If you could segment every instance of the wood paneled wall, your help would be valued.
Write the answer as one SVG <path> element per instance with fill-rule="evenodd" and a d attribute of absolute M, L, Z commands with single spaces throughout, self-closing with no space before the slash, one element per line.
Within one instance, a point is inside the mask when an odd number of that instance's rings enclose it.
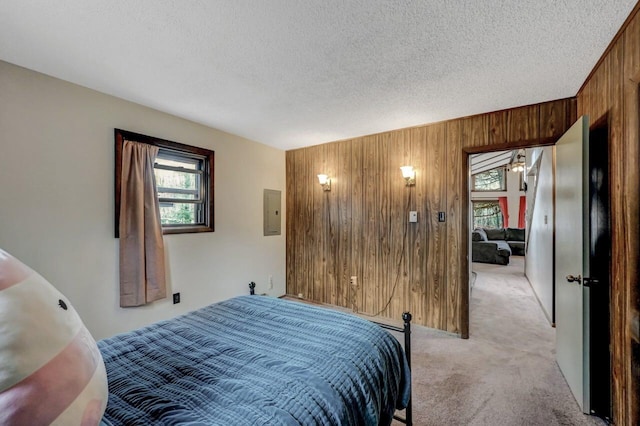
<path fill-rule="evenodd" d="M 460 334 L 466 338 L 468 334 L 468 268 L 467 169 L 468 153 L 488 148 L 504 149 L 553 143 L 575 120 L 575 98 L 555 101 L 341 141 L 287 152 L 287 292 L 320 302 L 352 308 L 356 306 L 358 311 L 398 319 L 403 311 L 410 311 L 418 324 Z M 403 165 L 412 165 L 416 171 L 416 185 L 406 187 L 399 168 Z M 327 173 L 332 179 L 331 192 L 323 191 L 315 176 L 320 173 Z M 418 223 L 408 223 L 409 210 L 418 211 Z M 446 222 L 438 222 L 438 212 L 445 212 Z M 357 276 L 357 287 L 350 285 L 350 276 Z"/>
<path fill-rule="evenodd" d="M 611 282 L 612 308 L 612 344 L 614 423 L 621 425 L 640 425 L 640 304 L 638 288 L 638 278 L 640 258 L 640 175 L 638 171 L 640 162 L 639 137 L 640 93 L 640 5 L 637 6 L 577 95 L 578 115 L 589 114 L 592 125 L 607 124 L 609 132 L 611 203 L 612 249 L 611 258 L 612 278 Z"/>

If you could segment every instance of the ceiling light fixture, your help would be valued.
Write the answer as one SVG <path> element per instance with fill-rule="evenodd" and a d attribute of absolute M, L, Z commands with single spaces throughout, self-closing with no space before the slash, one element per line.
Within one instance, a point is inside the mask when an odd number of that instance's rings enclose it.
<path fill-rule="evenodd" d="M 526 165 L 524 161 L 526 156 L 522 154 L 518 154 L 516 157 L 515 161 L 511 164 L 509 170 L 512 172 L 524 172 L 526 169 Z"/>
<path fill-rule="evenodd" d="M 514 163 L 511 170 L 514 172 L 522 172 L 525 170 L 525 166 L 524 163 Z"/>

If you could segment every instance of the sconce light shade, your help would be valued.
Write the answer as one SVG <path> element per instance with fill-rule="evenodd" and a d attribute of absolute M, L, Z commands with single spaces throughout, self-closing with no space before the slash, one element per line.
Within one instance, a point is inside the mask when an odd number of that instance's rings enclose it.
<path fill-rule="evenodd" d="M 318 174 L 317 176 L 320 184 L 323 188 L 324 191 L 330 191 L 331 187 L 331 179 L 325 174 Z"/>
<path fill-rule="evenodd" d="M 402 166 L 400 168 L 402 172 L 403 178 L 405 179 L 406 185 L 406 186 L 410 186 L 415 185 L 415 171 L 414 171 L 412 166 Z"/>

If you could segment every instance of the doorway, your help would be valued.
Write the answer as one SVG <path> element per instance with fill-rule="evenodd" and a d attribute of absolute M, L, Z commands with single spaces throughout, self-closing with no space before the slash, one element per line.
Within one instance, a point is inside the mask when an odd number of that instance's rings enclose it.
<path fill-rule="evenodd" d="M 470 181 L 469 204 L 471 229 L 472 287 L 478 272 L 488 270 L 497 272 L 508 267 L 510 274 L 524 274 L 525 239 L 526 233 L 525 221 L 526 201 L 526 149 L 514 149 L 481 153 L 470 155 Z"/>
<path fill-rule="evenodd" d="M 590 227 L 591 249 L 589 255 L 595 268 L 589 277 L 595 280 L 589 290 L 593 296 L 590 298 L 589 331 L 591 337 L 588 348 L 592 362 L 588 365 L 592 379 L 588 388 L 591 401 L 590 413 L 605 419 L 611 419 L 612 407 L 612 374 L 610 345 L 611 339 L 610 326 L 610 247 L 611 243 L 609 222 L 610 212 L 608 129 L 604 126 L 593 126 L 590 133 L 590 156 L 593 161 L 590 165 L 591 193 Z M 540 158 L 553 166 L 555 176 L 555 153 L 553 145 L 540 146 L 536 142 L 525 142 L 515 144 L 507 144 L 465 150 L 467 171 L 467 187 L 472 188 L 472 180 L 470 171 L 471 155 L 481 153 L 489 153 L 504 149 L 538 148 L 545 151 Z M 552 247 L 546 251 L 553 253 L 555 245 L 555 206 L 550 213 L 543 215 L 542 221 L 551 229 Z M 466 227 L 469 237 L 474 227 L 470 191 L 465 204 L 468 210 L 465 215 Z M 468 265 L 469 277 L 472 278 L 472 242 L 470 236 L 468 246 Z M 552 303 L 547 316 L 550 323 L 554 324 L 555 303 Z M 527 167 L 542 165 L 534 158 L 527 161 Z M 527 184 L 527 197 L 533 189 L 530 180 Z M 467 327 L 467 338 L 474 331 Z M 552 287 L 550 292 L 552 299 L 555 292 Z M 556 267 L 551 260 L 551 271 Z M 469 312 L 465 316 L 469 321 Z"/>

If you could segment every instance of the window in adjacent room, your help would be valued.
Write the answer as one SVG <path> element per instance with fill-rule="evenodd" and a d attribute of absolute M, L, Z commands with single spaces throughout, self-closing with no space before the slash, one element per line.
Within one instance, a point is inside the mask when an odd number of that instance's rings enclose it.
<path fill-rule="evenodd" d="M 472 201 L 473 211 L 473 220 L 474 228 L 502 228 L 504 222 L 502 213 L 499 204 L 498 200 L 484 200 L 480 201 Z"/>
<path fill-rule="evenodd" d="M 506 191 L 506 167 L 500 167 L 472 175 L 472 191 Z"/>
<path fill-rule="evenodd" d="M 177 233 L 210 232 L 214 230 L 213 215 L 213 181 L 214 152 L 206 149 L 160 139 L 116 129 L 116 230 L 118 226 L 119 214 L 119 200 L 118 183 L 121 171 L 118 167 L 121 163 L 120 153 L 124 140 L 128 140 L 157 146 L 159 150 L 154 166 L 154 171 L 156 182 L 156 187 L 160 209 L 161 222 L 164 234 Z"/>

